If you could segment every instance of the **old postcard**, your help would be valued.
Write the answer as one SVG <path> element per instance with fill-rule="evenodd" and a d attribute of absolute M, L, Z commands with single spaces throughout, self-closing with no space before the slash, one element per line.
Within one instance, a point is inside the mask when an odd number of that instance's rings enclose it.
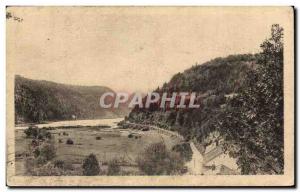
<path fill-rule="evenodd" d="M 96 7 L 31 7 L 13 6 L 6 9 L 7 88 L 7 186 L 13 186 L 216 186 L 294 186 L 294 7 Z"/>

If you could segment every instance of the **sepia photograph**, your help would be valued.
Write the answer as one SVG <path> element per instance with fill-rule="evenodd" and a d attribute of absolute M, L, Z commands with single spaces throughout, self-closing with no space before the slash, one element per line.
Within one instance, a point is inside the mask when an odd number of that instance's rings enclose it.
<path fill-rule="evenodd" d="M 50 186 L 191 186 L 294 186 L 294 179 L 294 136 L 294 8 L 290 6 L 264 7 L 209 7 L 193 6 L 189 7 L 79 6 L 6 6 L 6 175 L 7 185 L 11 187 Z"/>

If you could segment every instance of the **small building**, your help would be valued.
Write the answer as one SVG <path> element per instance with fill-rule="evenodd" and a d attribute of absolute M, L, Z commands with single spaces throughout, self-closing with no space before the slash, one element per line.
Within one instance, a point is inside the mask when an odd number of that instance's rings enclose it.
<path fill-rule="evenodd" d="M 215 144 L 212 144 L 214 147 L 204 154 L 203 167 L 203 171 L 204 175 L 235 175 L 240 173 L 240 172 L 236 163 L 236 159 L 232 158 L 228 154 L 224 153 L 223 149 L 221 145 L 216 146 Z"/>

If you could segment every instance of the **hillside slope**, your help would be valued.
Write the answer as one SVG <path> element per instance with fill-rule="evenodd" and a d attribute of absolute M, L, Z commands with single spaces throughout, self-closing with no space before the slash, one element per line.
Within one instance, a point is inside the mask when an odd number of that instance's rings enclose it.
<path fill-rule="evenodd" d="M 79 119 L 109 118 L 120 117 L 126 115 L 128 110 L 126 108 L 114 109 L 116 110 L 108 109 L 102 109 L 99 105 L 99 99 L 102 94 L 107 91 L 113 92 L 110 88 L 99 86 L 77 86 L 61 84 L 48 81 L 33 80 L 21 77 L 22 76 L 15 76 L 15 123 L 52 121 L 55 120 L 66 120 L 74 118 Z"/>
<path fill-rule="evenodd" d="M 245 74 L 255 69 L 256 65 L 257 55 L 234 55 L 223 58 L 217 58 L 203 64 L 194 66 L 181 73 L 174 75 L 169 82 L 164 84 L 161 88 L 157 88 L 155 91 L 160 93 L 165 92 L 197 92 L 200 98 L 198 101 L 201 107 L 197 109 L 172 109 L 168 110 L 152 107 L 148 109 L 140 109 L 136 107 L 129 115 L 128 120 L 133 122 L 154 124 L 163 128 L 177 131 L 185 137 L 195 139 L 201 143 L 208 135 L 214 131 L 215 127 L 213 124 L 218 115 L 225 103 L 227 97 L 229 97 L 236 92 L 239 88 L 243 86 Z"/>

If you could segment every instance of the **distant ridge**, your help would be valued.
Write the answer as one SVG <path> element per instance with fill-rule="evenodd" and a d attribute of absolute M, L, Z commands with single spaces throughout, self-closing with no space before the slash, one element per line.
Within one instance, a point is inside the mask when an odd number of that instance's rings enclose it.
<path fill-rule="evenodd" d="M 42 80 L 34 80 L 23 77 L 17 74 L 15 77 L 15 123 L 36 123 L 46 121 L 66 120 L 73 119 L 84 119 L 107 118 L 111 118 L 122 117 L 126 115 L 128 110 L 126 108 L 112 109 L 102 109 L 99 105 L 99 98 L 103 93 L 108 91 L 113 92 L 110 88 L 103 86 L 91 86 L 69 85 Z"/>

